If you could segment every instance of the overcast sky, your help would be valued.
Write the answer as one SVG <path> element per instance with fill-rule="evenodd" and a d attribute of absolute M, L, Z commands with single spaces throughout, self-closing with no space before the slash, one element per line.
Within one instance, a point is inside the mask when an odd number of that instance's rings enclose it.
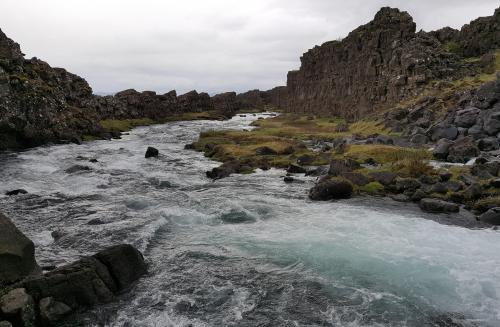
<path fill-rule="evenodd" d="M 352 29 L 371 20 L 380 7 L 389 6 L 407 10 L 414 18 L 419 29 L 431 30 L 446 26 L 458 28 L 476 17 L 491 15 L 500 4 L 497 0 L 265 0 L 85 0 L 0 0 L 0 28 L 11 38 L 18 42 L 27 57 L 36 56 L 54 66 L 62 67 L 85 78 L 96 92 L 110 93 L 129 88 L 161 92 L 176 89 L 179 94 L 193 89 L 214 93 L 233 90 L 240 91 L 257 88 L 264 89 L 286 84 L 286 71 L 299 68 L 301 54 L 317 44 L 346 36 Z"/>

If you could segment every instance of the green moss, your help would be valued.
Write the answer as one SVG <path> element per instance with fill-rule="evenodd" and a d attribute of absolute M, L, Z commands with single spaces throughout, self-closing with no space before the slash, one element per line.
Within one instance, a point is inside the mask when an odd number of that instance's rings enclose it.
<path fill-rule="evenodd" d="M 377 194 L 383 191 L 384 190 L 384 186 L 378 182 L 371 182 L 363 186 L 358 186 L 357 189 L 359 192 L 371 194 Z"/>

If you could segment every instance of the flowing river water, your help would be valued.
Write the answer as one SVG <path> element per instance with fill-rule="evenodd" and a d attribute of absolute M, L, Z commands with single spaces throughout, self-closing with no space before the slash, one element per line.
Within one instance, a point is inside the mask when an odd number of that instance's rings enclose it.
<path fill-rule="evenodd" d="M 367 198 L 338 202 L 310 202 L 306 192 L 314 180 L 302 177 L 303 183 L 284 184 L 282 170 L 259 171 L 250 175 L 237 175 L 213 182 L 205 177 L 205 171 L 219 165 L 197 152 L 183 149 L 185 144 L 193 142 L 202 130 L 231 128 L 247 129 L 256 116 L 249 115 L 225 121 L 191 121 L 137 128 L 120 140 L 88 142 L 82 145 L 58 145 L 36 148 L 25 152 L 0 154 L 0 193 L 22 187 L 29 194 L 11 197 L 0 195 L 1 209 L 35 242 L 37 258 L 41 266 L 59 265 L 73 261 L 80 256 L 94 253 L 111 244 L 132 243 L 143 252 L 149 265 L 149 273 L 115 302 L 94 309 L 76 318 L 89 326 L 419 326 L 500 326 L 500 232 L 490 229 L 471 229 L 437 222 L 411 205 Z M 144 159 L 146 146 L 158 147 L 160 154 L 159 159 Z M 76 164 L 88 165 L 92 170 L 69 173 L 64 170 Z M 91 158 L 97 159 L 98 163 L 88 163 Z"/>

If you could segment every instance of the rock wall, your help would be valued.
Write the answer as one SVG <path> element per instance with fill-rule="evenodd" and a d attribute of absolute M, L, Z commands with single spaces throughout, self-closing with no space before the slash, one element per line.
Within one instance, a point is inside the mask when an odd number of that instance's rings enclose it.
<path fill-rule="evenodd" d="M 354 30 L 343 41 L 331 41 L 310 50 L 302 56 L 300 70 L 288 72 L 287 83 L 287 111 L 302 113 L 318 113 L 343 116 L 349 118 L 359 118 L 380 108 L 392 105 L 408 97 L 418 95 L 429 81 L 451 78 L 457 78 L 477 72 L 478 67 L 462 60 L 460 55 L 446 47 L 444 43 L 455 39 L 467 49 L 466 54 L 479 55 L 498 47 L 498 9 L 493 17 L 479 19 L 464 27 L 461 32 L 448 28 L 429 33 L 421 32 L 416 33 L 416 26 L 412 18 L 408 13 L 387 7 L 381 9 L 375 16 L 374 20 Z"/>

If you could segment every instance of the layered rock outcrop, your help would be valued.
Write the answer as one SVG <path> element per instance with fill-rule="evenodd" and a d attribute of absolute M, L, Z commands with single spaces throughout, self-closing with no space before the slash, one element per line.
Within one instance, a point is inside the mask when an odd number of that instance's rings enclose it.
<path fill-rule="evenodd" d="M 476 73 L 479 68 L 479 64 L 463 61 L 461 55 L 481 55 L 499 46 L 499 10 L 491 17 L 481 18 L 472 22 L 459 31 L 448 28 L 429 33 L 416 31 L 416 26 L 410 14 L 391 8 L 382 8 L 376 15 L 373 21 L 354 30 L 344 40 L 327 42 L 308 51 L 302 56 L 300 70 L 288 72 L 286 110 L 292 112 L 330 114 L 354 119 L 362 117 L 379 109 L 391 106 L 406 98 L 418 95 L 429 81 L 457 78 Z M 448 42 L 455 42 L 462 51 L 456 51 Z"/>

